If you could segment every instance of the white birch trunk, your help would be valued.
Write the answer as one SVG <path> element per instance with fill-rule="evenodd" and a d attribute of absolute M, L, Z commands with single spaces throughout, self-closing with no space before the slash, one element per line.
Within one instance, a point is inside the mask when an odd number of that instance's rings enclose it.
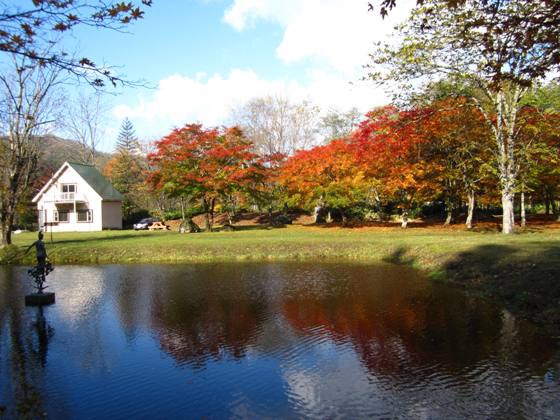
<path fill-rule="evenodd" d="M 313 215 L 313 219 L 315 224 L 318 223 L 319 217 L 320 212 L 322 209 L 321 205 L 317 205 L 314 209 Z"/>
<path fill-rule="evenodd" d="M 507 192 L 502 192 L 502 203 L 503 211 L 502 224 L 503 222 L 502 229 L 502 233 L 507 234 L 512 234 L 514 231 L 514 194 Z"/>
<path fill-rule="evenodd" d="M 407 229 L 408 221 L 409 221 L 408 217 L 408 213 L 407 211 L 403 211 L 402 214 L 401 228 L 405 229 L 406 227 Z"/>
<path fill-rule="evenodd" d="M 470 190 L 468 194 L 468 210 L 466 222 L 466 225 L 468 229 L 472 229 L 473 226 L 472 221 L 473 223 L 473 219 L 475 204 L 475 194 L 474 190 Z"/>
<path fill-rule="evenodd" d="M 451 223 L 453 219 L 453 211 L 450 209 L 448 209 L 446 219 L 444 223 L 444 226 L 449 226 Z"/>
<path fill-rule="evenodd" d="M 511 90 L 503 89 L 493 92 L 486 88 L 487 97 L 492 100 L 494 107 L 495 119 L 487 111 L 477 103 L 487 122 L 491 128 L 496 142 L 496 156 L 498 164 L 498 172 L 502 201 L 503 212 L 502 221 L 502 233 L 507 234 L 513 233 L 514 229 L 514 188 L 516 183 L 518 168 L 515 158 L 516 126 L 516 120 L 519 107 L 519 101 L 527 89 L 516 85 L 511 88 Z"/>
<path fill-rule="evenodd" d="M 520 210 L 521 226 L 524 227 L 526 226 L 526 218 L 525 199 L 525 195 L 523 191 L 521 191 L 520 198 L 520 205 L 521 209 Z"/>

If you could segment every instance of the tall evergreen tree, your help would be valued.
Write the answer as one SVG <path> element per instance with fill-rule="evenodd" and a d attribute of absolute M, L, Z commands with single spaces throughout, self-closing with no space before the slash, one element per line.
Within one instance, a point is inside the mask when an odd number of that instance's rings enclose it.
<path fill-rule="evenodd" d="M 126 117 L 122 124 L 117 138 L 116 147 L 116 152 L 105 168 L 105 173 L 110 179 L 116 189 L 124 195 L 125 199 L 123 203 L 123 215 L 126 219 L 133 211 L 139 207 L 139 203 L 142 194 L 141 187 L 143 183 L 142 174 L 145 167 L 145 162 L 144 158 L 141 154 L 140 147 L 132 122 Z"/>
<path fill-rule="evenodd" d="M 136 136 L 135 130 L 131 121 L 127 117 L 122 122 L 120 131 L 117 138 L 116 151 L 120 153 L 126 153 L 132 155 L 138 154 L 140 151 L 140 147 L 139 142 Z"/>

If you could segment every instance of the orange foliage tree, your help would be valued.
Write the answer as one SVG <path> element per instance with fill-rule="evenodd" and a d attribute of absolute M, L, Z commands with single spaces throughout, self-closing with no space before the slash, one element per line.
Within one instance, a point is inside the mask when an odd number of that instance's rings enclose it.
<path fill-rule="evenodd" d="M 324 146 L 320 146 L 307 150 L 298 151 L 285 162 L 279 175 L 279 182 L 285 189 L 290 199 L 291 204 L 309 208 L 317 205 L 332 208 L 339 210 L 344 224 L 347 219 L 347 210 L 352 206 L 364 200 L 367 190 L 366 182 L 362 168 L 357 164 L 356 155 L 352 149 L 352 144 L 343 139 L 337 139 Z"/>

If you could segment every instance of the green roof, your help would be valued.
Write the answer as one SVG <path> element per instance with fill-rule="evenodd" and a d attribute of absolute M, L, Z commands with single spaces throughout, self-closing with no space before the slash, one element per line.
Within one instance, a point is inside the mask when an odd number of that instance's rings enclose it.
<path fill-rule="evenodd" d="M 124 199 L 123 195 L 115 189 L 107 179 L 93 166 L 76 163 L 72 162 L 68 162 L 69 166 L 73 168 L 101 197 L 103 200 L 114 201 L 123 201 Z"/>

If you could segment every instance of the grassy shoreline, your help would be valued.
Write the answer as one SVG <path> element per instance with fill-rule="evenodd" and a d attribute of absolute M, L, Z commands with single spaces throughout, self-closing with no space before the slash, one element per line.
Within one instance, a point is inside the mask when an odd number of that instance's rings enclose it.
<path fill-rule="evenodd" d="M 348 229 L 329 227 L 290 226 L 286 228 L 276 229 L 249 228 L 233 232 L 219 232 L 184 235 L 174 232 L 158 232 L 110 231 L 90 233 L 55 233 L 51 244 L 49 232 L 45 238 L 49 258 L 55 264 L 169 263 L 186 263 L 232 261 L 260 261 L 333 260 L 394 263 L 411 266 L 425 272 L 433 279 L 453 282 L 496 298 L 516 313 L 546 326 L 554 334 L 560 333 L 560 230 L 552 229 L 507 236 L 492 232 L 481 233 L 455 229 L 425 228 L 403 230 L 392 228 L 384 229 L 370 228 Z M 33 232 L 14 235 L 14 246 L 0 251 L 0 264 L 34 264 L 34 251 L 23 256 L 23 250 L 37 238 Z"/>

